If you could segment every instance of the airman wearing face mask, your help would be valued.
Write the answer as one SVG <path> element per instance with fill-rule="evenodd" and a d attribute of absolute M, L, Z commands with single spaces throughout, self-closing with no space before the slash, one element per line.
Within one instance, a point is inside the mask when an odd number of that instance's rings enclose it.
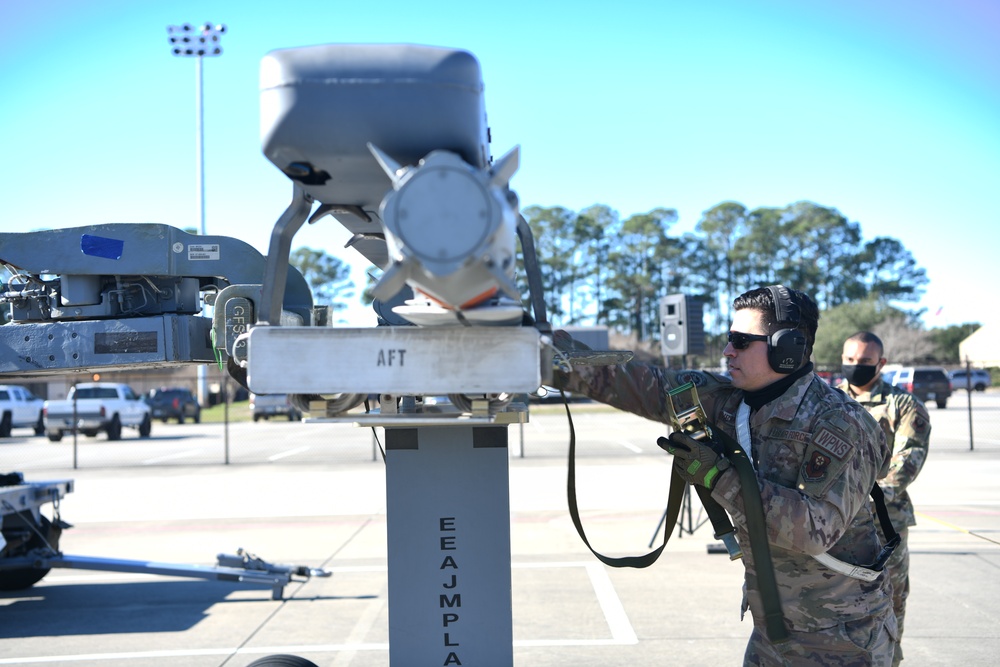
<path fill-rule="evenodd" d="M 886 363 L 882 341 L 872 332 L 860 332 L 845 340 L 842 356 L 842 372 L 845 378 L 839 387 L 864 406 L 871 416 L 879 422 L 893 451 L 888 474 L 878 481 L 884 493 L 891 520 L 902 540 L 887 564 L 893 586 L 893 603 L 897 621 L 899 642 L 904 630 L 905 605 L 909 592 L 909 555 L 907 541 L 908 527 L 915 524 L 914 509 L 907 490 L 919 473 L 927 456 L 929 435 L 931 428 L 927 410 L 917 398 L 902 389 L 881 381 L 880 372 Z M 892 663 L 897 665 L 902 658 L 902 650 L 897 642 Z"/>

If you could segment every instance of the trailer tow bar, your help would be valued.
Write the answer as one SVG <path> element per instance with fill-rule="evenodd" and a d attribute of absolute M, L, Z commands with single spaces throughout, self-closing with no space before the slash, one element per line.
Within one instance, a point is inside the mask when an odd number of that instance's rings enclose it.
<path fill-rule="evenodd" d="M 271 564 L 241 548 L 236 554 L 218 554 L 216 566 L 178 564 L 152 561 L 132 560 L 62 554 L 42 555 L 36 554 L 19 557 L 0 559 L 0 569 L 35 568 L 39 569 L 60 568 L 108 571 L 170 576 L 252 584 L 262 584 L 271 586 L 273 601 L 282 599 L 285 585 L 313 577 L 329 577 L 332 573 L 326 570 L 299 565 Z"/>

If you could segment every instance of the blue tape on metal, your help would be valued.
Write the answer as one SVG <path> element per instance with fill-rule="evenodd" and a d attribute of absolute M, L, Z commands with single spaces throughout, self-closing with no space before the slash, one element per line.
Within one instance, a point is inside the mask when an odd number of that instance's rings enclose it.
<path fill-rule="evenodd" d="M 81 236 L 81 251 L 86 255 L 116 260 L 121 258 L 123 253 L 124 241 L 121 240 L 85 234 Z"/>

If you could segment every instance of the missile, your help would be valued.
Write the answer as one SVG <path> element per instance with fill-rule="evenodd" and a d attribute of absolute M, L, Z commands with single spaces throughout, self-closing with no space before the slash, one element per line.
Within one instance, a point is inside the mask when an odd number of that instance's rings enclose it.
<path fill-rule="evenodd" d="M 390 260 L 372 293 L 377 299 L 389 300 L 408 284 L 426 298 L 429 306 L 462 312 L 478 307 L 497 306 L 500 302 L 519 303 L 520 297 L 514 279 L 517 222 L 516 199 L 509 191 L 509 182 L 519 166 L 519 148 L 515 147 L 490 167 L 481 169 L 471 166 L 454 152 L 434 149 L 414 166 L 402 166 L 383 150 L 369 142 L 368 148 L 393 185 L 381 202 L 380 210 Z M 440 320 L 454 323 L 453 315 Z M 414 313 L 411 304 L 406 317 Z"/>

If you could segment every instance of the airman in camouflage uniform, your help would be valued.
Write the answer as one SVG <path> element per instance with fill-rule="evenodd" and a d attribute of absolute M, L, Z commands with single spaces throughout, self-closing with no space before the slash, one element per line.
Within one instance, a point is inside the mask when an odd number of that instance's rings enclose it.
<path fill-rule="evenodd" d="M 889 474 L 878 481 L 884 493 L 890 518 L 901 539 L 887 566 L 893 586 L 893 602 L 898 628 L 897 644 L 894 653 L 894 666 L 904 658 L 900 643 L 903 634 L 906 600 L 909 594 L 909 554 L 907 541 L 908 527 L 916 524 L 913 504 L 906 489 L 919 473 L 926 459 L 931 425 L 926 408 L 916 397 L 902 389 L 883 382 L 879 373 L 886 363 L 882 341 L 872 332 L 860 332 L 845 340 L 842 357 L 844 378 L 839 387 L 863 406 L 882 427 L 893 450 Z"/>
<path fill-rule="evenodd" d="M 756 567 L 749 543 L 738 472 L 722 466 L 711 475 L 688 476 L 689 469 L 675 448 L 675 469 L 688 480 L 711 488 L 713 498 L 729 512 L 738 531 L 745 569 L 743 612 L 749 609 L 755 625 L 745 653 L 745 665 L 890 665 L 896 630 L 889 579 L 883 572 L 871 583 L 842 574 L 819 563 L 813 556 L 825 553 L 853 565 L 871 564 L 882 549 L 868 497 L 876 480 L 888 465 L 889 451 L 881 428 L 858 404 L 814 375 L 809 359 L 819 314 L 815 303 L 802 292 L 788 290 L 801 313 L 797 323 L 777 323 L 773 299 L 767 287 L 745 293 L 734 302 L 736 312 L 725 350 L 731 377 L 699 371 L 674 371 L 636 362 L 614 366 L 574 368 L 571 374 L 558 373 L 555 382 L 567 389 L 653 420 L 667 422 L 666 391 L 690 381 L 696 385 L 704 409 L 715 426 L 737 439 L 737 412 L 743 401 L 750 405 L 751 456 L 756 470 L 780 601 L 790 640 L 775 644 L 768 639 Z M 768 361 L 769 335 L 789 326 L 800 330 L 807 341 L 798 368 L 789 374 L 775 372 Z M 565 349 L 575 344 L 566 333 L 557 331 L 556 346 Z"/>

